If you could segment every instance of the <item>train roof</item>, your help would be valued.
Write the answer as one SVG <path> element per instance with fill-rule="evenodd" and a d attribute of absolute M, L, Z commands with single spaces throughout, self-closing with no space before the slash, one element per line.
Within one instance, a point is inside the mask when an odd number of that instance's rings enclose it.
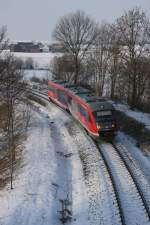
<path fill-rule="evenodd" d="M 84 100 L 84 101 L 88 103 L 97 102 L 102 102 L 107 100 L 107 99 L 103 97 L 98 97 L 93 94 L 93 93 L 90 93 L 86 94 L 79 94 L 79 97 Z"/>
<path fill-rule="evenodd" d="M 92 92 L 88 89 L 84 88 L 80 86 L 72 86 L 68 88 L 67 86 L 67 88 L 72 92 L 77 95 L 85 94 L 89 94 Z"/>
<path fill-rule="evenodd" d="M 93 94 L 93 96 L 84 94 L 80 94 L 79 97 L 85 101 L 83 102 L 86 102 L 91 107 L 92 111 L 105 110 L 114 110 L 114 109 L 113 105 L 109 102 L 108 101 L 106 98 L 94 96 Z"/>
<path fill-rule="evenodd" d="M 92 111 L 107 110 L 114 110 L 114 108 L 112 104 L 107 101 L 101 101 L 97 102 L 92 102 L 89 104 L 92 110 Z"/>
<path fill-rule="evenodd" d="M 89 90 L 90 89 L 84 88 L 81 86 L 76 85 L 72 84 L 69 84 L 68 82 L 61 80 L 54 80 L 50 81 L 52 82 L 61 86 L 62 86 L 66 88 L 72 92 L 77 95 L 80 94 L 87 94 L 92 92 Z"/>
<path fill-rule="evenodd" d="M 92 111 L 107 110 L 114 110 L 114 109 L 113 105 L 109 102 L 108 101 L 107 99 L 103 97 L 99 97 L 95 96 L 94 95 L 91 90 L 90 90 L 86 88 L 82 88 L 84 87 L 80 86 L 69 84 L 66 82 L 62 80 L 54 80 L 51 82 L 53 82 L 68 89 L 71 92 L 76 95 L 81 99 L 87 104 L 91 107 Z"/>
<path fill-rule="evenodd" d="M 63 87 L 66 87 L 67 82 L 62 80 L 53 80 L 50 82 L 52 82 L 59 85 Z"/>

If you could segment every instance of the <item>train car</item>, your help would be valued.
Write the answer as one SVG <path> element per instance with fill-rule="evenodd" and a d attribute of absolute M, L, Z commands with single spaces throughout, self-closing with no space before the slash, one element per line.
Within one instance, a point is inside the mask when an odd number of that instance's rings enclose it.
<path fill-rule="evenodd" d="M 80 97 L 80 95 L 84 95 L 91 94 L 90 91 L 81 87 L 77 87 L 79 88 L 69 88 L 68 95 L 68 109 L 74 118 L 78 120 L 86 130 L 87 132 L 93 136 L 99 136 L 99 134 L 95 122 L 94 124 L 94 119 L 90 108 L 88 104 Z"/>
<path fill-rule="evenodd" d="M 81 87 L 72 85 L 68 85 L 67 83 L 62 82 L 58 82 L 54 81 L 56 82 L 49 82 L 48 86 L 49 86 L 48 94 L 49 98 L 62 107 L 71 113 L 74 118 L 80 122 L 85 129 L 91 136 L 96 137 L 110 135 L 114 135 L 116 131 L 116 125 L 115 114 L 113 106 L 108 101 L 103 98 L 98 98 L 94 96 L 92 92 L 88 89 Z"/>
<path fill-rule="evenodd" d="M 109 102 L 104 99 L 100 98 L 91 98 L 93 99 L 88 99 L 87 101 L 91 109 L 92 114 L 94 118 L 94 121 L 98 130 L 99 135 L 102 136 L 110 136 L 114 135 L 117 130 L 116 124 L 115 111 L 113 106 Z"/>
<path fill-rule="evenodd" d="M 55 80 L 53 81 L 49 81 L 48 84 L 48 96 L 50 100 L 57 104 L 64 109 L 66 109 L 67 111 L 68 107 L 67 98 L 65 84 L 66 86 L 66 82 L 62 81 Z"/>

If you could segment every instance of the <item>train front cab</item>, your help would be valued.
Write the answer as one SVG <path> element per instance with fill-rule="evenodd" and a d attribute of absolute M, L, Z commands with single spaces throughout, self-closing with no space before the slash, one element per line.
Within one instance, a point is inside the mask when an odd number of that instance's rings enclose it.
<path fill-rule="evenodd" d="M 114 137 L 116 133 L 117 129 L 115 115 L 114 110 L 103 110 L 101 111 L 97 111 L 93 112 L 93 114 L 95 121 L 99 134 L 99 136 L 104 137 Z"/>
<path fill-rule="evenodd" d="M 89 94 L 84 94 L 80 92 L 80 93 L 72 98 L 72 101 L 70 106 L 68 107 L 71 107 L 71 112 L 76 119 L 80 121 L 80 122 L 87 131 L 92 137 L 97 137 L 101 136 L 101 137 L 105 136 L 108 137 L 108 136 L 112 137 L 115 135 L 116 131 L 116 121 L 114 117 L 114 109 L 112 105 L 107 101 L 103 98 L 97 98 L 96 96 Z"/>

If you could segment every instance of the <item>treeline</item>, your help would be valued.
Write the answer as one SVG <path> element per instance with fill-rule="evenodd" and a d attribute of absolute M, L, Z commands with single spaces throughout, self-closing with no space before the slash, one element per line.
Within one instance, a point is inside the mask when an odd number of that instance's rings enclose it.
<path fill-rule="evenodd" d="M 9 175 L 11 184 L 11 189 L 13 189 L 13 174 L 14 166 L 17 160 L 16 153 L 17 150 L 20 145 L 20 138 L 24 131 L 27 127 L 29 123 L 30 117 L 30 111 L 27 103 L 24 98 L 24 89 L 26 85 L 23 81 L 23 73 L 20 62 L 13 56 L 4 51 L 8 42 L 6 35 L 6 29 L 1 27 L 0 32 L 0 151 L 6 152 L 4 153 L 5 164 L 9 167 L 4 169 L 9 169 L 10 173 Z"/>
<path fill-rule="evenodd" d="M 51 69 L 56 78 L 64 79 L 72 83 L 79 84 L 90 85 L 95 91 L 96 95 L 104 95 L 109 97 L 114 100 L 129 104 L 133 108 L 137 108 L 150 113 L 150 22 L 145 13 L 142 9 L 136 7 L 126 12 L 112 24 L 106 23 L 101 24 L 96 24 L 90 17 L 79 11 L 62 17 L 57 24 L 53 33 L 53 37 L 66 49 L 67 53 L 61 57 L 54 59 L 51 65 Z"/>

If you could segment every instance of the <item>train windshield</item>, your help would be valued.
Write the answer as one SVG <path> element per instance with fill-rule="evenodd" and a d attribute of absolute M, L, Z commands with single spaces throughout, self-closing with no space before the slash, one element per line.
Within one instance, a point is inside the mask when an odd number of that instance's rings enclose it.
<path fill-rule="evenodd" d="M 93 114 L 96 122 L 108 122 L 112 121 L 113 115 L 112 111 L 110 110 L 104 110 L 102 111 L 94 111 Z"/>

